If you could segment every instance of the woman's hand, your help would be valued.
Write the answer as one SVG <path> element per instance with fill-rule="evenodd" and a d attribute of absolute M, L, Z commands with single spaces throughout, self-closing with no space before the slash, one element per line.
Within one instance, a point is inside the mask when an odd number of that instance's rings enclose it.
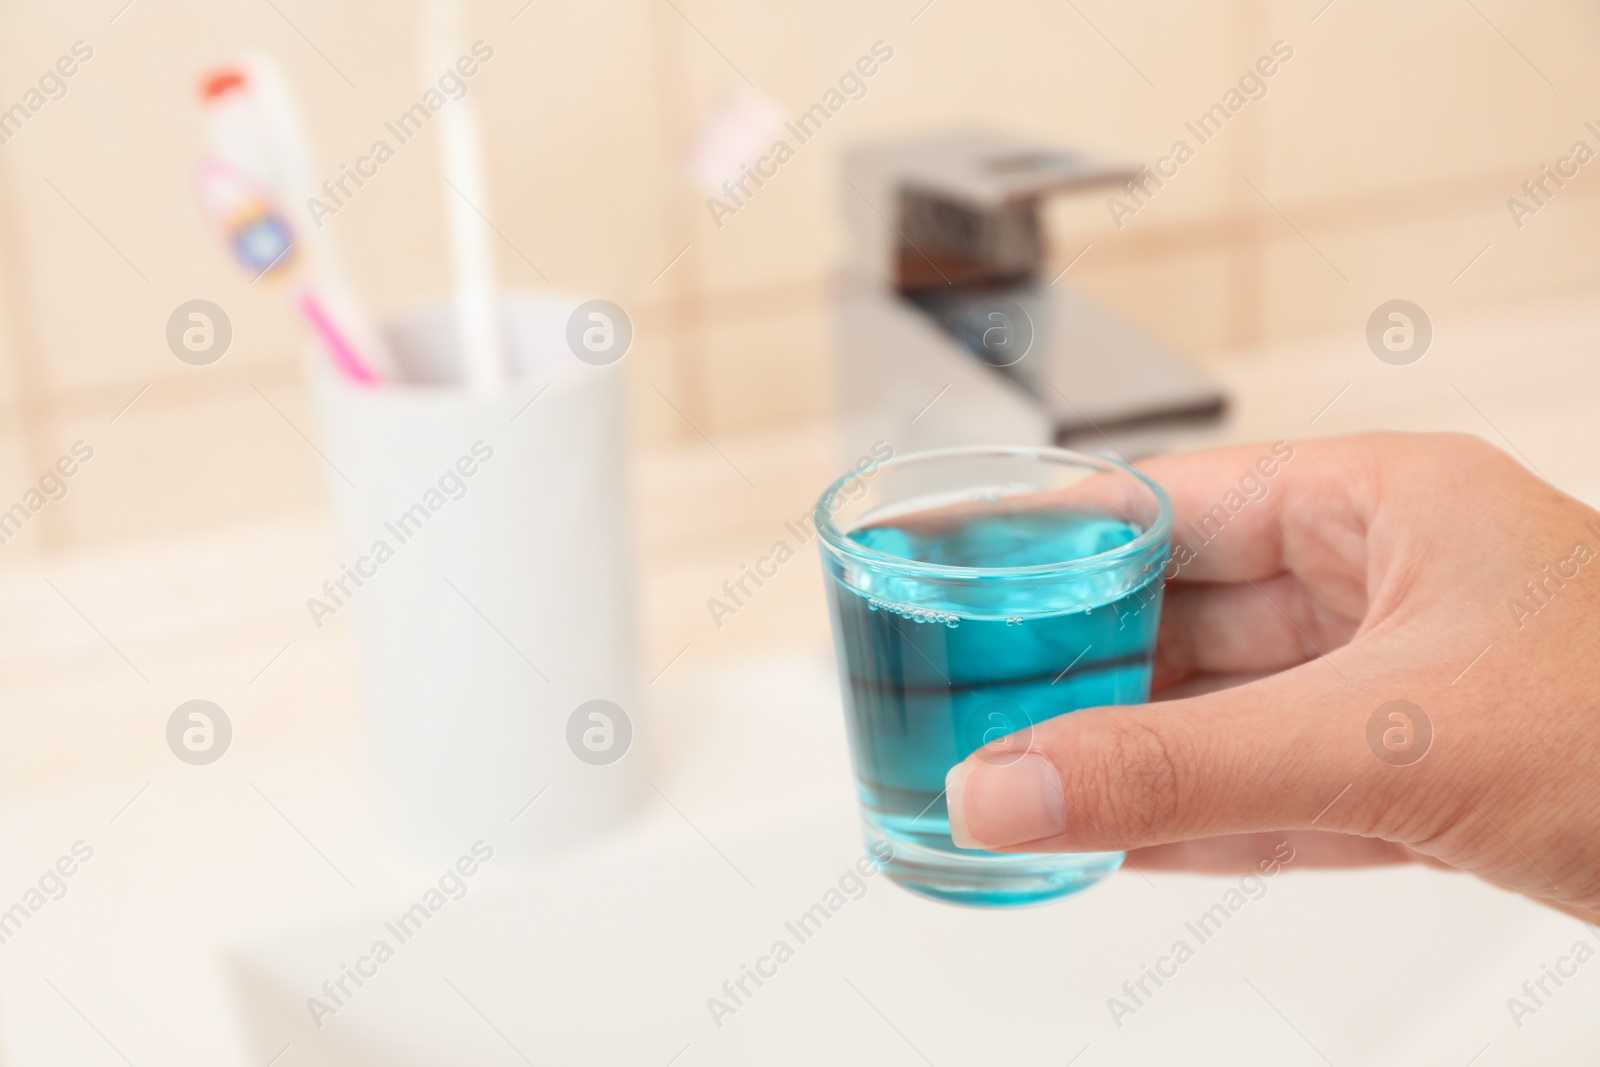
<path fill-rule="evenodd" d="M 1031 727 L 1025 756 L 987 760 L 982 749 L 951 770 L 947 782 L 952 831 L 958 845 L 997 851 L 1130 851 L 1133 864 L 1204 871 L 1251 870 L 1287 833 L 1300 866 L 1347 866 L 1420 860 L 1467 871 L 1590 920 L 1600 918 L 1600 516 L 1476 438 L 1454 435 L 1376 434 L 1208 451 L 1156 459 L 1140 466 L 1172 496 L 1176 527 L 1154 670 L 1156 704 L 1080 710 Z"/>

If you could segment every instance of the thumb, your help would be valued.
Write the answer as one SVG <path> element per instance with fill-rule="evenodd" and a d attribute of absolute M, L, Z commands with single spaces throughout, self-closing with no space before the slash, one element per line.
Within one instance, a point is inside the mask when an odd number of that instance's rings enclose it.
<path fill-rule="evenodd" d="M 1367 722 L 1378 703 L 1332 676 L 1327 663 L 1313 662 L 1234 689 L 1197 697 L 1138 706 L 1090 708 L 1061 715 L 1011 736 L 1007 750 L 985 746 L 948 771 L 946 784 L 951 833 L 957 846 L 995 851 L 1117 851 L 1212 836 L 1310 827 L 1373 836 L 1383 812 L 1393 810 L 1403 779 L 1368 747 Z"/>

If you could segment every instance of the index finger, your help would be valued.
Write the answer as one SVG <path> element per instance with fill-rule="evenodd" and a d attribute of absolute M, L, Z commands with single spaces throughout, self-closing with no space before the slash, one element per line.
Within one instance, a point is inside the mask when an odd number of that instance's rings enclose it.
<path fill-rule="evenodd" d="M 1136 465 L 1167 492 L 1173 507 L 1172 565 L 1167 572 L 1177 580 L 1201 582 L 1258 581 L 1286 571 L 1302 573 L 1328 565 L 1330 541 L 1363 536 L 1371 508 L 1367 473 L 1369 452 L 1357 438 L 1340 440 L 1280 441 L 1156 457 Z"/>

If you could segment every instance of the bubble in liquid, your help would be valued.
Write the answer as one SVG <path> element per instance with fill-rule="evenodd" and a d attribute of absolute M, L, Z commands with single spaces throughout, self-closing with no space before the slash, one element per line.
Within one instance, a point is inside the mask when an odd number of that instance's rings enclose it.
<path fill-rule="evenodd" d="M 943 622 L 952 629 L 958 624 L 958 617 L 952 613 L 910 605 L 901 605 L 868 597 L 868 605 L 871 610 L 884 610 L 917 623 L 934 623 Z"/>

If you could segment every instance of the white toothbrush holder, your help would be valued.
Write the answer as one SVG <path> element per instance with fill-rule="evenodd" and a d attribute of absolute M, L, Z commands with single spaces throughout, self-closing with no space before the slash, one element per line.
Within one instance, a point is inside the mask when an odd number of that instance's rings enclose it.
<path fill-rule="evenodd" d="M 481 837 L 506 857 L 534 858 L 593 838 L 629 816 L 643 784 L 638 715 L 631 550 L 625 484 L 626 430 L 622 363 L 599 365 L 575 357 L 567 340 L 569 319 L 583 301 L 574 295 L 517 295 L 505 303 L 505 337 L 514 368 L 510 385 L 486 397 L 459 385 L 454 323 L 449 304 L 420 309 L 385 330 L 405 381 L 369 389 L 338 378 L 319 357 L 316 390 L 343 563 L 308 609 L 319 627 L 334 613 L 351 617 L 366 705 L 375 794 L 383 820 L 411 851 L 450 860 Z"/>

